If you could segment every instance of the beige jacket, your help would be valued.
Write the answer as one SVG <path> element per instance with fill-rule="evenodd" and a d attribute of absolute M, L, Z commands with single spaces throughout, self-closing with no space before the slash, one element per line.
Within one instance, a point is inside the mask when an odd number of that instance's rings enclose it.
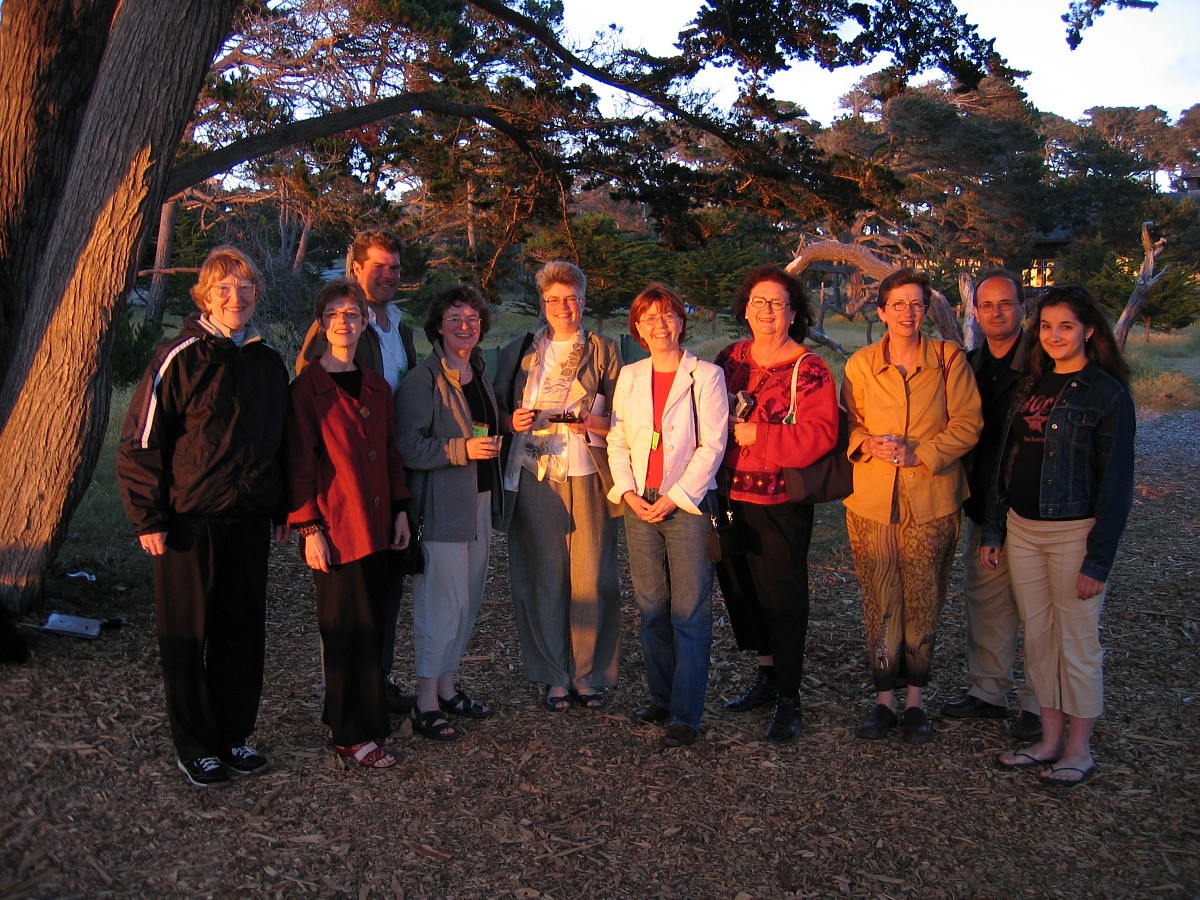
<path fill-rule="evenodd" d="M 880 341 L 856 352 L 846 364 L 841 398 L 848 414 L 850 433 L 848 456 L 854 464 L 854 490 L 845 501 L 846 508 L 865 518 L 885 524 L 890 523 L 894 492 L 902 480 L 919 523 L 956 513 L 970 493 L 961 458 L 975 446 L 982 429 L 981 407 L 976 382 L 959 345 L 922 336 L 917 363 L 904 375 L 885 360 L 888 335 Z M 862 446 L 872 435 L 903 434 L 921 464 L 914 467 L 899 468 L 869 455 Z"/>

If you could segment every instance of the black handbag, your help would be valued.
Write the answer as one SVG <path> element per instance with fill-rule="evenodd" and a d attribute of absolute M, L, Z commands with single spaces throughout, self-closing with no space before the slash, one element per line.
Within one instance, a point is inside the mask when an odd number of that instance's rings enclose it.
<path fill-rule="evenodd" d="M 711 527 L 706 537 L 708 554 L 711 561 L 717 563 L 745 552 L 745 545 L 741 538 L 740 528 L 734 518 L 729 498 L 722 495 L 715 491 L 708 491 L 700 509 L 709 520 Z"/>
<path fill-rule="evenodd" d="M 787 497 L 790 502 L 810 504 L 830 502 L 843 499 L 853 492 L 853 465 L 848 457 L 849 429 L 847 412 L 839 404 L 837 435 L 834 446 L 830 451 L 808 466 L 801 468 L 784 468 L 782 473 Z"/>
<path fill-rule="evenodd" d="M 403 550 L 395 551 L 395 567 L 400 574 L 410 576 L 424 573 L 424 559 L 421 544 L 421 533 L 424 525 L 419 521 L 410 534 L 410 539 L 408 544 Z"/>
<path fill-rule="evenodd" d="M 834 446 L 830 451 L 809 465 L 801 468 L 782 468 L 782 474 L 787 498 L 790 502 L 804 504 L 824 503 L 844 499 L 853 491 L 853 465 L 848 458 L 849 428 L 847 411 L 838 404 L 837 432 Z M 807 354 L 803 354 L 793 366 L 792 375 L 790 408 L 784 422 L 794 422 L 799 364 Z"/>

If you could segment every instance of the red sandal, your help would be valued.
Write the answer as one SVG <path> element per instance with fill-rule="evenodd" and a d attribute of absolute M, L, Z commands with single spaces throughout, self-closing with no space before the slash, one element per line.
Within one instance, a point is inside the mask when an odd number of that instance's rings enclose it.
<path fill-rule="evenodd" d="M 396 764 L 397 760 L 394 756 L 386 752 L 374 741 L 367 741 L 355 745 L 347 746 L 334 746 L 335 751 L 339 757 L 351 761 L 364 768 L 375 769 L 381 769 L 390 767 Z"/>

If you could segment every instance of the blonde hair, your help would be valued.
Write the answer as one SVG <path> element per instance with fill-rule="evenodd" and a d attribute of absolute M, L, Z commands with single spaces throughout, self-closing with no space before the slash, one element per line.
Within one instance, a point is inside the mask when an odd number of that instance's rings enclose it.
<path fill-rule="evenodd" d="M 256 293 L 256 300 L 261 298 L 264 291 L 264 284 L 259 270 L 246 254 L 234 247 L 227 245 L 222 245 L 213 249 L 206 258 L 200 269 L 197 283 L 189 290 L 193 300 L 203 313 L 209 311 L 209 293 L 215 284 L 229 275 L 233 274 L 254 282 Z"/>

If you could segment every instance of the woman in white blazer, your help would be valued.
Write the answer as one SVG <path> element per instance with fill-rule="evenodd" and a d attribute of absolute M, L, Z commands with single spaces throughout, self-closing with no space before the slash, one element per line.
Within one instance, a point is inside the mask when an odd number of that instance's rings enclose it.
<path fill-rule="evenodd" d="M 728 434 L 728 399 L 722 370 L 680 348 L 686 334 L 686 312 L 679 294 L 662 285 L 653 283 L 637 296 L 630 307 L 630 331 L 651 356 L 625 367 L 618 376 L 608 443 L 609 463 L 614 482 L 608 499 L 623 502 L 631 576 L 641 616 L 640 633 L 651 703 L 633 713 L 637 720 L 653 724 L 668 723 L 662 742 L 674 748 L 696 742 L 707 688 L 712 625 L 713 567 L 707 552 L 708 516 L 700 509 L 708 492 L 716 488 L 715 476 L 723 458 Z"/>

